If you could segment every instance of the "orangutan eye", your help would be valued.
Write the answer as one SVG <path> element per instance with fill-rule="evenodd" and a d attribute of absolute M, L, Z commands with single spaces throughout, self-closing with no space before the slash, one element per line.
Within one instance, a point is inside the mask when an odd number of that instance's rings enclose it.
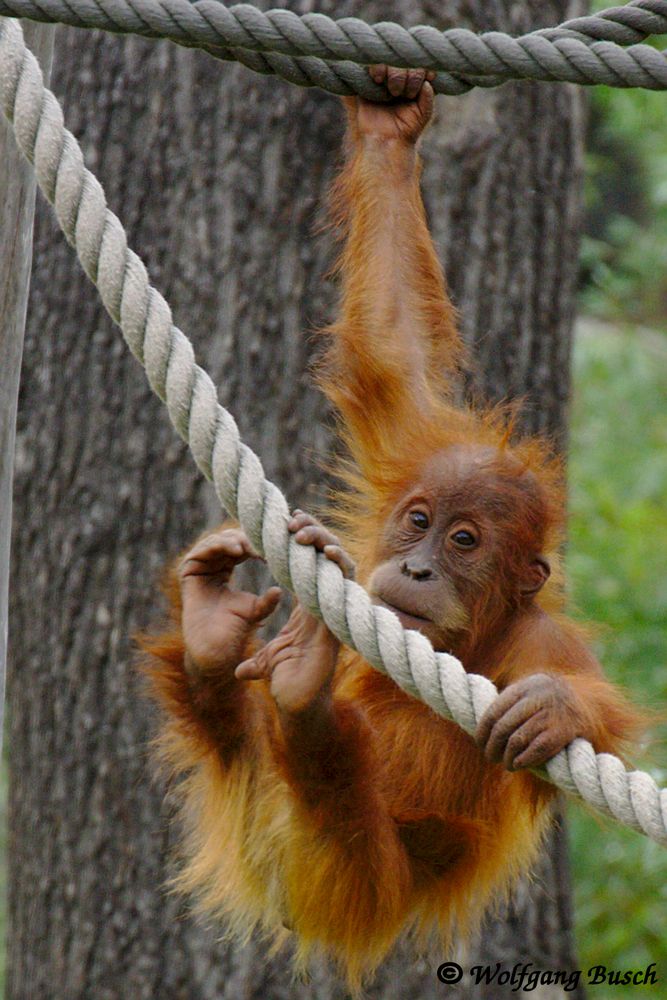
<path fill-rule="evenodd" d="M 425 531 L 431 525 L 427 514 L 419 510 L 412 510 L 409 515 L 410 520 L 413 525 L 420 530 Z"/>
<path fill-rule="evenodd" d="M 452 541 L 458 546 L 464 548 L 473 548 L 477 543 L 477 537 L 467 530 L 460 529 L 451 536 Z"/>

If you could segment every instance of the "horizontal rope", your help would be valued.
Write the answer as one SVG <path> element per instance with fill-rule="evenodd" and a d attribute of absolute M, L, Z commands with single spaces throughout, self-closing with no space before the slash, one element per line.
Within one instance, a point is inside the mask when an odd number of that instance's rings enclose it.
<path fill-rule="evenodd" d="M 136 358 L 144 366 L 150 386 L 165 404 L 176 430 L 188 444 L 199 468 L 213 482 L 222 506 L 237 517 L 256 549 L 264 555 L 276 581 L 296 594 L 302 604 L 321 619 L 341 641 L 356 650 L 374 667 L 387 674 L 405 691 L 425 702 L 442 717 L 453 720 L 469 734 L 498 694 L 492 682 L 481 676 L 467 673 L 456 657 L 434 651 L 428 640 L 418 632 L 404 630 L 395 614 L 373 605 L 365 590 L 352 581 L 345 580 L 338 566 L 309 547 L 296 544 L 287 527 L 290 512 L 284 495 L 265 476 L 259 459 L 241 440 L 233 416 L 218 403 L 216 389 L 207 373 L 195 363 L 192 344 L 173 322 L 169 305 L 151 285 L 143 261 L 129 248 L 121 222 L 107 207 L 103 188 L 84 164 L 80 145 L 64 126 L 62 110 L 53 94 L 45 88 L 38 62 L 25 46 L 20 24 L 0 18 L 0 104 L 23 154 L 33 166 L 40 189 L 54 208 L 60 226 Z M 604 813 L 662 843 L 667 843 L 667 790 L 660 790 L 648 773 L 626 771 L 620 760 L 608 754 L 597 754 L 589 743 L 579 738 L 546 764 L 545 775 L 557 786 L 581 798 Z"/>
<path fill-rule="evenodd" d="M 433 84 L 437 93 L 463 94 L 474 86 L 493 87 L 513 78 L 667 90 L 667 57 L 650 46 L 637 43 L 650 35 L 667 32 L 667 1 L 641 0 L 515 38 L 498 31 L 479 35 L 461 28 L 442 32 L 426 25 L 406 29 L 389 21 L 371 25 L 352 17 L 336 21 L 322 14 L 299 15 L 280 9 L 263 12 L 246 3 L 227 7 L 215 0 L 38 0 L 0 0 L 0 15 L 170 40 L 178 44 L 203 49 L 216 58 L 239 61 L 257 72 L 274 74 L 301 86 L 316 86 L 339 95 L 356 93 L 372 100 L 388 100 L 386 90 L 372 82 L 360 64 L 383 62 L 406 67 L 425 67 L 439 72 Z"/>

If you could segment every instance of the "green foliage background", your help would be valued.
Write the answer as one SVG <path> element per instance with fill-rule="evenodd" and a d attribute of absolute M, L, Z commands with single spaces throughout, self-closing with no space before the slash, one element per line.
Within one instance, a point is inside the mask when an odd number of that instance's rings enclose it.
<path fill-rule="evenodd" d="M 667 311 L 667 139 L 665 93 L 597 87 L 590 90 L 589 136 L 586 177 L 587 228 L 582 250 L 582 311 L 611 319 L 662 325 Z M 660 49 L 665 46 L 665 37 L 648 41 Z M 592 8 L 603 9 L 611 4 L 595 0 Z"/>
<path fill-rule="evenodd" d="M 573 403 L 570 468 L 571 504 L 569 575 L 574 602 L 584 617 L 603 626 L 595 644 L 608 675 L 624 685 L 640 703 L 667 709 L 667 631 L 664 623 L 667 592 L 667 337 L 584 322 L 580 326 L 575 352 L 575 395 Z M 641 968 L 654 961 L 663 985 L 655 987 L 655 996 L 663 996 L 667 979 L 667 851 L 639 835 L 586 815 L 581 808 L 570 807 L 576 929 L 582 969 L 599 964 L 616 969 Z M 667 751 L 664 727 L 658 727 L 651 755 L 638 760 L 663 784 L 667 784 Z M 613 987 L 613 997 L 635 996 L 638 987 Z"/>
<path fill-rule="evenodd" d="M 667 712 L 667 334 L 667 94 L 597 88 L 591 94 L 586 181 L 587 226 L 582 249 L 581 310 L 588 318 L 581 323 L 576 340 L 570 462 L 571 517 L 568 565 L 573 602 L 585 618 L 603 626 L 596 643 L 607 674 L 622 684 L 642 703 Z M 576 806 L 570 808 L 576 928 L 582 969 L 599 963 L 615 969 L 638 969 L 655 961 L 660 984 L 649 988 L 655 997 L 667 995 L 667 852 L 638 835 L 588 816 Z M 667 784 L 667 726 L 657 726 L 649 755 L 640 761 L 663 785 Z M 636 997 L 639 987 L 614 987 L 614 998 Z M 609 5 L 598 0 L 598 10 Z"/>

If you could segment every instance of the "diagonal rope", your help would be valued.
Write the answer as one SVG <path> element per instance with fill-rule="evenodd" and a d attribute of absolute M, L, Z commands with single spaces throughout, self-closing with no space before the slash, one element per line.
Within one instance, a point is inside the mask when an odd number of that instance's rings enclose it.
<path fill-rule="evenodd" d="M 216 389 L 207 373 L 195 363 L 193 349 L 185 335 L 174 325 L 169 305 L 150 283 L 143 263 L 128 246 L 120 220 L 108 209 L 101 185 L 85 166 L 79 145 L 64 125 L 62 110 L 54 95 L 44 87 L 39 63 L 25 45 L 19 23 L 0 18 L 0 104 L 23 154 L 34 167 L 38 185 L 55 210 L 59 224 L 135 357 L 145 368 L 150 385 L 165 404 L 177 432 L 186 440 L 201 471 L 213 482 L 222 506 L 237 517 L 256 549 L 265 556 L 276 581 L 289 589 L 343 641 L 379 670 L 388 674 L 401 688 L 472 734 L 480 717 L 497 695 L 494 685 L 484 677 L 467 673 L 461 663 L 451 655 L 435 652 L 426 638 L 416 631 L 404 631 L 398 619 L 388 610 L 373 606 L 365 589 L 343 577 L 339 567 L 312 549 L 296 544 L 287 529 L 289 511 L 285 496 L 265 476 L 259 459 L 240 439 L 234 417 L 218 403 Z M 604 813 L 662 843 L 667 844 L 667 789 L 661 790 L 647 773 L 626 771 L 621 761 L 612 755 L 596 753 L 590 744 L 579 738 L 546 764 L 546 776 L 555 784 L 591 804 Z"/>
<path fill-rule="evenodd" d="M 337 94 L 357 93 L 371 100 L 388 100 L 385 90 L 372 82 L 358 64 L 381 62 L 407 67 L 424 67 L 439 71 L 433 86 L 438 93 L 463 94 L 474 86 L 494 87 L 510 79 L 556 80 L 587 84 L 667 90 L 667 56 L 642 42 L 649 35 L 667 32 L 667 0 L 640 0 L 515 38 L 498 31 L 479 35 L 464 29 L 439 30 L 425 25 L 406 29 L 390 21 L 369 25 L 355 17 L 335 20 L 315 12 L 301 16 L 283 8 L 263 12 L 246 3 L 228 7 L 214 0 L 0 0 L 0 15 L 168 39 L 182 45 L 201 48 L 219 59 L 237 60 L 259 73 L 273 73 L 301 86 L 317 86 Z"/>

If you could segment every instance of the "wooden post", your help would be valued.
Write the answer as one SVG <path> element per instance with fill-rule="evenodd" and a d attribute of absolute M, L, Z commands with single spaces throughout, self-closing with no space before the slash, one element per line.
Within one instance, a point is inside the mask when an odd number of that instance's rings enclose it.
<path fill-rule="evenodd" d="M 32 254 L 33 221 L 36 185 L 32 172 L 19 153 L 10 129 L 4 119 L 0 117 L 0 253 L 0 739 L 2 733 L 8 630 L 8 598 L 14 452 L 17 402 Z M 24 28 L 27 42 L 39 60 L 45 78 L 49 76 L 53 47 L 54 27 L 25 23 Z"/>

